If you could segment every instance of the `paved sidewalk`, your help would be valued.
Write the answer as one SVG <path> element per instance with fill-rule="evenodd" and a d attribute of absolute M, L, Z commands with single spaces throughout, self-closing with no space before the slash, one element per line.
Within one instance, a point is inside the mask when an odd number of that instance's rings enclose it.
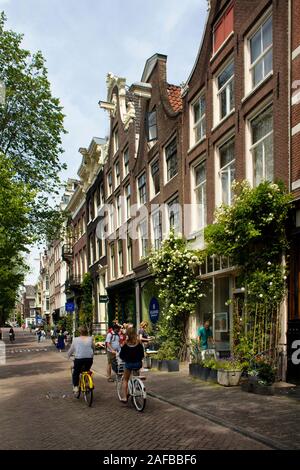
<path fill-rule="evenodd" d="M 150 370 L 144 374 L 147 378 L 146 386 L 149 395 L 188 411 L 254 439 L 276 449 L 300 449 L 300 400 L 284 396 L 267 396 L 252 394 L 242 391 L 240 387 L 223 387 L 217 384 L 210 384 L 188 376 L 188 364 L 182 364 L 179 372 L 168 373 Z M 96 355 L 94 361 L 93 369 L 101 375 L 105 377 L 106 369 L 106 355 Z"/>

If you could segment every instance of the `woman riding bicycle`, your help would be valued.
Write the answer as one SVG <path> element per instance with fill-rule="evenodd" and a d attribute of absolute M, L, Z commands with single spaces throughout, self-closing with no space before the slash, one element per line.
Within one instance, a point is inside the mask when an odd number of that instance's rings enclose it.
<path fill-rule="evenodd" d="M 79 379 L 80 373 L 85 371 L 89 371 L 93 363 L 94 349 L 95 348 L 92 336 L 88 336 L 88 329 L 84 326 L 80 326 L 79 329 L 80 336 L 73 339 L 71 346 L 68 352 L 69 359 L 73 353 L 75 357 L 74 361 L 73 380 L 73 388 L 74 394 L 78 392 Z"/>
<path fill-rule="evenodd" d="M 123 379 L 123 388 L 124 398 L 120 401 L 126 403 L 128 399 L 128 382 L 130 378 L 131 372 L 134 370 L 138 370 L 142 368 L 142 360 L 144 357 L 144 349 L 140 341 L 134 328 L 127 328 L 127 339 L 125 343 L 122 347 L 120 353 L 120 357 L 125 363 L 125 369 Z"/>

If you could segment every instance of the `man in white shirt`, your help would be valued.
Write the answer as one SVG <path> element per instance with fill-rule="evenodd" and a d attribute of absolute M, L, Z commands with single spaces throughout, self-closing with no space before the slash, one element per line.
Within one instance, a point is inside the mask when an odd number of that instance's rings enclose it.
<path fill-rule="evenodd" d="M 106 338 L 107 358 L 108 362 L 107 367 L 107 378 L 109 382 L 113 381 L 112 375 L 111 377 L 112 362 L 116 357 L 117 352 L 119 352 L 121 348 L 120 347 L 120 336 L 119 338 L 120 325 L 116 324 L 114 324 L 112 328 L 112 331 L 109 331 Z"/>

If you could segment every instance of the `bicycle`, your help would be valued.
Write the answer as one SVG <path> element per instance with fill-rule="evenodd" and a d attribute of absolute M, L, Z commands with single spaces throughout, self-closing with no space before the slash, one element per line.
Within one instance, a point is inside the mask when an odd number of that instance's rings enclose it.
<path fill-rule="evenodd" d="M 74 397 L 78 399 L 80 398 L 81 392 L 82 392 L 85 401 L 88 406 L 91 407 L 93 400 L 93 394 L 94 386 L 93 377 L 93 373 L 90 369 L 90 371 L 82 371 L 80 374 L 79 379 L 78 392 L 74 392 Z M 73 376 L 74 365 L 71 368 L 71 375 Z"/>
<path fill-rule="evenodd" d="M 133 370 L 128 383 L 128 395 L 131 399 L 137 411 L 141 412 L 144 410 L 146 403 L 146 389 L 143 382 L 146 378 L 146 377 L 139 376 L 139 370 Z M 122 401 L 123 385 L 124 363 L 120 361 L 117 361 L 116 371 L 116 385 L 117 395 L 120 401 Z"/>

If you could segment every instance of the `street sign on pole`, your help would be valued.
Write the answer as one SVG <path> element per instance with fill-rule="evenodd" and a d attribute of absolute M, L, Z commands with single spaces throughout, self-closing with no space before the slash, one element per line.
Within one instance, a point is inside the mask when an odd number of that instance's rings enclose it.
<path fill-rule="evenodd" d="M 66 312 L 74 312 L 75 308 L 74 302 L 66 302 L 65 307 Z"/>
<path fill-rule="evenodd" d="M 109 297 L 106 295 L 99 295 L 99 303 L 107 303 L 109 301 Z"/>

